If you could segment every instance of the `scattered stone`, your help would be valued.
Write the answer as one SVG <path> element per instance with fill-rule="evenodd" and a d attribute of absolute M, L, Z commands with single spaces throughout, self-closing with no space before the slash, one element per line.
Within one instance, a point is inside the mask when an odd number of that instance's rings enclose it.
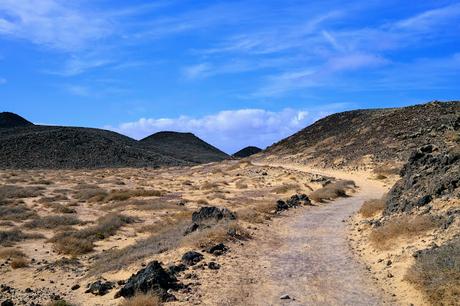
<path fill-rule="evenodd" d="M 0 305 L 3 306 L 14 306 L 14 304 L 12 300 L 8 299 L 6 300 L 4 300 Z"/>
<path fill-rule="evenodd" d="M 219 256 L 223 254 L 228 251 L 228 247 L 223 244 L 224 243 L 219 243 L 207 249 L 207 252 L 216 256 Z"/>
<path fill-rule="evenodd" d="M 216 270 L 220 269 L 220 264 L 219 264 L 215 262 L 211 261 L 210 263 L 209 261 L 208 268 L 212 270 Z"/>
<path fill-rule="evenodd" d="M 169 273 L 175 275 L 186 270 L 187 268 L 187 266 L 181 263 L 182 264 L 173 265 L 169 266 L 168 269 Z"/>
<path fill-rule="evenodd" d="M 160 297 L 164 301 L 170 300 L 173 296 L 167 291 L 170 289 L 179 289 L 180 287 L 177 283 L 175 276 L 167 272 L 158 261 L 153 261 L 147 265 L 147 267 L 142 269 L 128 279 L 126 283 L 115 296 L 116 298 L 121 296 L 127 298 L 134 296 L 136 293 L 140 292 L 145 293 L 152 292 Z"/>
<path fill-rule="evenodd" d="M 232 212 L 226 208 L 220 208 L 212 206 L 206 206 L 208 207 L 203 207 L 198 211 L 194 212 L 192 215 L 192 223 L 186 230 L 185 235 L 195 231 L 199 229 L 210 227 L 222 220 L 236 220 L 236 215 Z"/>
<path fill-rule="evenodd" d="M 193 266 L 194 265 L 203 259 L 203 255 L 200 253 L 193 251 L 187 251 L 182 257 L 182 261 L 185 265 L 189 266 Z"/>
<path fill-rule="evenodd" d="M 280 299 L 284 300 L 291 299 L 291 297 L 287 294 L 283 294 L 285 295 L 280 296 Z"/>
<path fill-rule="evenodd" d="M 114 286 L 113 282 L 105 281 L 106 282 L 99 280 L 95 282 L 91 284 L 90 284 L 89 288 L 84 292 L 86 293 L 93 293 L 91 294 L 102 296 L 108 293 Z"/>
<path fill-rule="evenodd" d="M 80 285 L 78 284 L 76 284 L 72 286 L 71 289 L 72 290 L 76 290 L 80 288 Z"/>

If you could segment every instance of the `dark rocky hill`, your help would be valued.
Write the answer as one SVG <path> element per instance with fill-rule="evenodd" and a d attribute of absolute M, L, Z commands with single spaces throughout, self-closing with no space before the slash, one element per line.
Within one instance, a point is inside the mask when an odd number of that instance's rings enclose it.
<path fill-rule="evenodd" d="M 0 115 L 0 128 L 8 128 L 24 126 L 29 126 L 33 125 L 32 123 L 20 116 L 16 114 L 9 112 L 1 112 Z"/>
<path fill-rule="evenodd" d="M 445 150 L 440 151 L 437 147 L 431 145 L 427 145 L 413 152 L 408 161 L 401 170 L 401 179 L 395 184 L 387 195 L 386 206 L 386 214 L 398 212 L 409 212 L 418 207 L 423 207 L 429 204 L 434 200 L 438 198 L 460 198 L 460 145 L 455 146 Z"/>
<path fill-rule="evenodd" d="M 151 135 L 141 140 L 140 143 L 143 148 L 154 151 L 166 156 L 170 156 L 180 160 L 183 160 L 194 163 L 205 163 L 221 161 L 228 158 L 229 156 L 215 147 L 207 143 L 191 133 L 183 133 L 166 131 L 164 132 L 159 132 Z"/>
<path fill-rule="evenodd" d="M 254 146 L 250 146 L 246 147 L 233 154 L 233 157 L 242 158 L 248 157 L 252 155 L 256 154 L 262 151 L 263 150 L 259 148 Z"/>
<path fill-rule="evenodd" d="M 288 160 L 323 167 L 360 167 L 366 164 L 381 164 L 390 161 L 405 162 L 413 150 L 430 143 L 442 149 L 449 142 L 459 141 L 460 115 L 460 102 L 455 102 L 432 102 L 425 104 L 399 108 L 377 109 L 348 111 L 327 116 L 293 135 L 267 148 L 263 153 L 263 158 Z"/>
<path fill-rule="evenodd" d="M 33 126 L 0 129 L 0 168 L 14 168 L 18 169 L 45 168 L 63 169 L 84 168 L 119 167 L 146 167 L 186 165 L 187 162 L 147 150 L 139 146 L 138 141 L 114 132 L 98 129 L 71 127 L 45 126 L 31 125 Z"/>

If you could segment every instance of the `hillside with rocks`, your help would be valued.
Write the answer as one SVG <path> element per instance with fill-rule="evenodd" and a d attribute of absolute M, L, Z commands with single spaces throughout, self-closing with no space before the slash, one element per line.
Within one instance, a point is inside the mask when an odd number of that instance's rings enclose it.
<path fill-rule="evenodd" d="M 143 148 L 157 152 L 163 155 L 172 157 L 189 162 L 196 163 L 205 163 L 221 161 L 228 158 L 229 156 L 215 147 L 207 143 L 193 134 L 191 133 L 183 133 L 177 132 L 165 131 L 153 134 L 139 141 L 139 142 Z"/>
<path fill-rule="evenodd" d="M 424 104 L 400 108 L 376 109 L 348 111 L 331 115 L 320 120 L 289 137 L 267 148 L 260 157 L 269 160 L 275 160 L 279 159 L 322 167 L 340 168 L 345 167 L 353 168 L 392 162 L 403 163 L 408 159 L 412 151 L 424 145 L 430 144 L 444 149 L 446 141 L 458 141 L 458 130 L 460 126 L 460 104 L 457 100 L 450 102 L 432 102 Z"/>
<path fill-rule="evenodd" d="M 0 168 L 5 169 L 73 169 L 90 168 L 135 167 L 181 166 L 220 161 L 229 156 L 190 133 L 163 132 L 155 134 L 141 141 L 138 141 L 115 132 L 100 129 L 90 128 L 35 125 L 18 115 L 11 113 L 5 112 L 0 114 Z"/>
<path fill-rule="evenodd" d="M 254 146 L 249 146 L 240 150 L 232 155 L 233 157 L 242 158 L 248 157 L 252 155 L 256 154 L 262 151 L 263 150 L 259 148 Z"/>
<path fill-rule="evenodd" d="M 117 133 L 99 129 L 45 126 L 31 126 L 8 129 L 0 129 L 0 141 L 2 145 L 0 149 L 0 168 L 25 169 L 39 168 L 64 169 L 119 167 L 153 167 L 166 165 L 171 166 L 186 165 L 186 162 L 140 148 L 135 140 Z"/>

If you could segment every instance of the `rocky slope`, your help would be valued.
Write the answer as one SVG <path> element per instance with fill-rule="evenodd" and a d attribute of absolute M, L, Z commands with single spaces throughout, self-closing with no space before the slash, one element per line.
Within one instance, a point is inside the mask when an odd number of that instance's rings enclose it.
<path fill-rule="evenodd" d="M 229 156 L 215 147 L 207 143 L 193 134 L 191 133 L 183 133 L 166 131 L 164 132 L 159 132 L 151 135 L 139 141 L 142 147 L 148 150 L 151 150 L 160 154 L 182 160 L 194 163 L 205 163 L 221 161 L 228 158 Z"/>
<path fill-rule="evenodd" d="M 167 165 L 187 165 L 187 162 L 141 148 L 136 141 L 128 137 L 109 131 L 97 129 L 70 127 L 40 126 L 21 127 L 0 129 L 0 168 L 25 169 L 39 168 L 62 169 L 120 167 L 151 167 Z"/>
<path fill-rule="evenodd" d="M 267 148 L 261 157 L 268 159 L 280 159 L 325 167 L 355 167 L 367 164 L 383 164 L 389 162 L 405 162 L 413 150 L 427 144 L 432 144 L 440 148 L 445 148 L 445 139 L 455 141 L 459 138 L 457 131 L 460 126 L 460 102 L 432 102 L 425 104 L 399 108 L 377 109 L 348 111 L 327 116 L 293 135 Z"/>
<path fill-rule="evenodd" d="M 446 150 L 441 151 L 432 145 L 427 145 L 413 152 L 409 159 L 408 163 L 404 166 L 401 172 L 401 178 L 392 188 L 388 194 L 385 213 L 388 215 L 393 213 L 402 212 L 409 212 L 415 208 L 427 206 L 435 199 L 442 198 L 447 201 L 450 198 L 456 198 L 460 199 L 460 146 L 455 146 Z"/>
<path fill-rule="evenodd" d="M 252 155 L 256 154 L 262 151 L 263 150 L 259 148 L 254 146 L 249 146 L 240 150 L 232 155 L 233 157 L 242 158 L 248 157 Z"/>

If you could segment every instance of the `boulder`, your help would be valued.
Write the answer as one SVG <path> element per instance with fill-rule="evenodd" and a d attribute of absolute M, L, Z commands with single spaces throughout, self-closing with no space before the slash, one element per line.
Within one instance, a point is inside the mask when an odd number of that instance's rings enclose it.
<path fill-rule="evenodd" d="M 192 215 L 192 224 L 186 229 L 185 234 L 186 235 L 199 229 L 207 228 L 212 226 L 221 221 L 227 221 L 236 219 L 236 215 L 232 212 L 226 208 L 220 208 L 212 206 L 206 206 L 208 207 L 203 207 L 198 211 L 194 212 Z"/>
<path fill-rule="evenodd" d="M 170 289 L 178 289 L 179 287 L 177 280 L 173 274 L 167 272 L 158 261 L 152 261 L 147 266 L 131 276 L 120 290 L 115 297 L 119 297 L 121 296 L 127 298 L 131 297 L 138 293 L 147 293 L 151 292 L 159 296 L 164 301 L 170 300 L 174 298 L 168 291 Z"/>
<path fill-rule="evenodd" d="M 203 259 L 203 255 L 200 253 L 193 251 L 187 251 L 182 257 L 182 261 L 185 265 L 189 266 L 193 266 L 194 265 Z"/>
<path fill-rule="evenodd" d="M 223 244 L 222 242 L 211 247 L 206 250 L 207 252 L 216 256 L 217 256 L 221 255 L 227 251 L 228 251 L 228 247 Z"/>
<path fill-rule="evenodd" d="M 102 296 L 106 294 L 114 287 L 114 282 L 104 281 L 99 280 L 95 282 L 91 284 L 90 284 L 89 288 L 84 292 L 87 293 L 93 293 L 91 294 Z"/>

